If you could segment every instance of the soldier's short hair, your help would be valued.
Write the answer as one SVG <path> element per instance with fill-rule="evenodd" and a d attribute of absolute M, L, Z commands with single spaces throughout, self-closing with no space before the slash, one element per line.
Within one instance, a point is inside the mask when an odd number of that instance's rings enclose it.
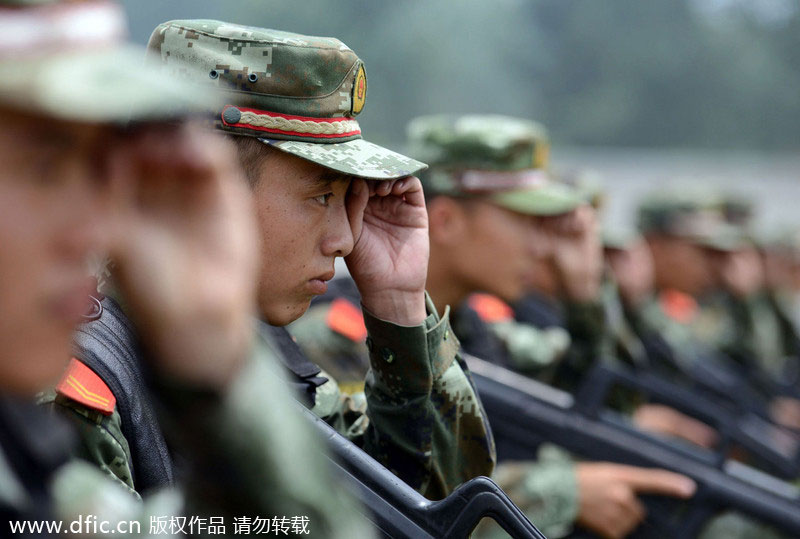
<path fill-rule="evenodd" d="M 254 188 L 258 183 L 260 177 L 259 173 L 264 162 L 275 150 L 269 146 L 264 144 L 255 137 L 230 135 L 229 138 L 235 146 L 239 163 L 250 186 Z"/>

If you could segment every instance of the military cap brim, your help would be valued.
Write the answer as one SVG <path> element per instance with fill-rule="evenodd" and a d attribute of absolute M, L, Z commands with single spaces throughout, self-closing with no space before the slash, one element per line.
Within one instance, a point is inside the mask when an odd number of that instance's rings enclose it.
<path fill-rule="evenodd" d="M 639 242 L 643 240 L 642 236 L 633 230 L 604 227 L 602 234 L 602 240 L 604 249 L 617 250 L 628 250 Z"/>
<path fill-rule="evenodd" d="M 713 232 L 702 233 L 688 236 L 688 239 L 701 246 L 707 249 L 723 252 L 730 252 L 735 251 L 752 244 L 750 239 L 744 230 L 737 226 L 724 223 L 717 226 Z"/>
<path fill-rule="evenodd" d="M 401 178 L 412 175 L 427 168 L 426 164 L 362 139 L 351 140 L 346 142 L 325 144 L 297 141 L 260 138 L 262 142 L 280 150 L 346 175 L 372 180 L 387 180 Z"/>
<path fill-rule="evenodd" d="M 91 51 L 81 50 L 27 57 L 22 60 L 0 60 L 0 104 L 20 110 L 65 120 L 93 123 L 166 120 L 192 112 L 205 110 L 215 100 L 210 92 L 199 89 L 187 93 L 185 84 L 163 77 L 156 68 L 143 61 L 143 48 L 130 45 L 116 45 L 112 47 Z"/>
<path fill-rule="evenodd" d="M 537 216 L 553 216 L 568 213 L 584 203 L 583 197 L 574 189 L 567 185 L 556 183 L 550 183 L 536 188 L 497 192 L 488 196 L 489 200 L 498 205 L 519 213 Z"/>

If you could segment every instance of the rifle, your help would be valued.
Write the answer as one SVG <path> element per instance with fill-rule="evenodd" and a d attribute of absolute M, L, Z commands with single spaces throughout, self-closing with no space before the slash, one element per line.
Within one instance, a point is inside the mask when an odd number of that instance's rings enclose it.
<path fill-rule="evenodd" d="M 708 520 L 722 510 L 735 510 L 775 526 L 793 536 L 800 536 L 800 491 L 795 487 L 746 465 L 730 460 L 720 461 L 708 452 L 658 439 L 639 431 L 615 417 L 604 414 L 586 414 L 571 395 L 464 353 L 493 429 L 500 458 L 533 458 L 540 444 L 546 442 L 560 446 L 583 458 L 667 469 L 691 477 L 699 485 L 696 494 L 688 501 L 653 498 L 648 501 L 657 508 L 637 532 L 640 537 L 695 537 Z"/>
<path fill-rule="evenodd" d="M 365 515 L 385 537 L 400 539 L 434 539 L 443 538 L 466 539 L 483 517 L 493 518 L 511 537 L 521 539 L 546 539 L 491 478 L 478 477 L 464 483 L 442 501 L 430 501 L 410 487 L 307 409 L 301 408 L 305 415 L 323 436 L 327 444 L 334 468 L 342 478 L 356 493 L 368 511 Z"/>
<path fill-rule="evenodd" d="M 589 373 L 575 394 L 576 406 L 584 414 L 590 417 L 596 417 L 601 413 L 609 395 L 615 387 L 623 387 L 647 395 L 651 401 L 667 405 L 714 427 L 719 435 L 716 451 L 716 465 L 720 465 L 734 449 L 744 449 L 750 458 L 749 462 L 767 472 L 789 480 L 797 478 L 800 473 L 800 460 L 798 454 L 800 443 L 791 433 L 765 420 L 754 412 L 727 408 L 705 397 L 698 392 L 675 384 L 649 372 L 633 370 L 621 365 L 598 364 Z"/>

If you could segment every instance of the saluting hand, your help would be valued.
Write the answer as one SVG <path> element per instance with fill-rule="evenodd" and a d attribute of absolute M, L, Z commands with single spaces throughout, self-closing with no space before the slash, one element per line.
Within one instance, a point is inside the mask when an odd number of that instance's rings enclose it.
<path fill-rule="evenodd" d="M 110 172 L 116 200 L 112 256 L 117 266 L 117 278 L 144 343 L 154 357 L 161 372 L 187 382 L 210 387 L 220 387 L 232 379 L 251 344 L 256 275 L 256 227 L 251 199 L 231 149 L 221 136 L 193 126 L 174 127 L 160 126 L 151 128 L 117 144 L 110 159 Z"/>
<path fill-rule="evenodd" d="M 400 325 L 418 325 L 426 318 L 424 291 L 429 255 L 428 221 L 422 187 L 418 178 L 411 176 L 403 179 L 377 182 L 358 179 L 353 180 L 348 197 L 348 209 L 355 242 L 352 252 L 345 258 L 348 268 L 360 291 L 364 307 L 377 317 Z"/>
<path fill-rule="evenodd" d="M 602 243 L 599 234 L 599 224 L 595 210 L 590 205 L 582 205 L 563 217 L 552 218 L 551 230 L 554 235 L 552 242 L 552 263 L 565 294 L 574 301 L 584 302 L 595 300 L 599 294 L 602 279 L 603 261 Z"/>

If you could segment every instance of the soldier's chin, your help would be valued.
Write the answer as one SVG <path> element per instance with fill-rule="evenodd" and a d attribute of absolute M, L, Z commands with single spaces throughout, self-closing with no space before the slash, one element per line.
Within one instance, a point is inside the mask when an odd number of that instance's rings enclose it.
<path fill-rule="evenodd" d="M 271 325 L 276 326 L 285 326 L 298 319 L 308 310 L 311 300 L 311 296 L 306 299 L 290 302 L 277 302 L 266 305 L 262 305 L 262 319 Z"/>

